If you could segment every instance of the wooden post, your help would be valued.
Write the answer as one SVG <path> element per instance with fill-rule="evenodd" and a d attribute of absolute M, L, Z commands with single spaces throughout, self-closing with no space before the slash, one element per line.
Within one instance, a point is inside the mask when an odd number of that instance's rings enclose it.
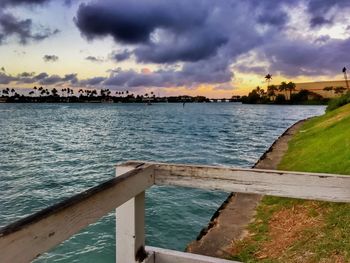
<path fill-rule="evenodd" d="M 116 209 L 116 263 L 122 263 L 126 262 L 131 263 L 141 262 L 145 259 L 147 255 L 145 251 L 145 233 L 144 226 L 145 204 L 145 193 L 144 191 L 139 194 L 122 205 Z M 130 166 L 117 166 L 116 171 L 116 176 L 117 176 L 135 168 Z"/>

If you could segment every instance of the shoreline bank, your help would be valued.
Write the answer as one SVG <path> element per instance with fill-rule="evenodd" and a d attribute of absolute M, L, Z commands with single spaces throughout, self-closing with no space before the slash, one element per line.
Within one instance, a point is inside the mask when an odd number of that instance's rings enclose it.
<path fill-rule="evenodd" d="M 256 213 L 256 209 L 262 197 L 263 196 L 254 194 L 231 193 L 228 197 L 214 214 L 208 224 L 200 233 L 195 241 L 193 241 L 187 246 L 186 251 L 192 253 L 216 257 L 223 258 L 227 258 L 230 254 L 228 250 L 232 247 L 232 242 L 243 239 L 248 234 L 247 229 L 248 224 L 253 220 Z M 277 169 L 277 167 L 288 148 L 288 143 L 290 140 L 297 132 L 307 119 L 305 119 L 295 123 L 291 126 L 278 138 L 275 141 L 253 166 L 253 168 L 264 169 Z"/>

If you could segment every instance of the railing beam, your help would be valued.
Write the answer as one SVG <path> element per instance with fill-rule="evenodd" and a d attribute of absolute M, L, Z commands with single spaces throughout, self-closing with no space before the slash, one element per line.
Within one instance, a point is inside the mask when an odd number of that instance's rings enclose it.
<path fill-rule="evenodd" d="M 144 230 L 144 191 L 155 184 L 162 185 L 171 185 L 233 192 L 252 193 L 267 195 L 337 202 L 350 202 L 350 176 L 325 174 L 264 170 L 205 166 L 136 162 L 128 162 L 117 166 L 117 177 L 70 198 L 64 201 L 0 229 L 0 263 L 5 262 L 18 263 L 30 261 L 64 241 L 88 225 L 95 222 L 100 218 L 117 207 L 117 259 L 118 263 L 129 263 L 142 262 L 146 257 L 144 246 L 145 239 Z M 157 252 L 155 251 L 146 258 L 147 262 L 157 261 Z M 158 252 L 158 260 L 162 252 Z M 166 258 L 169 253 L 165 253 Z"/>
<path fill-rule="evenodd" d="M 126 173 L 70 198 L 64 201 L 14 223 L 0 230 L 0 263 L 16 263 L 29 262 L 67 239 L 82 229 L 98 220 L 109 212 L 141 193 L 154 184 L 153 166 L 145 165 L 130 170 Z"/>
<path fill-rule="evenodd" d="M 225 191 L 227 192 L 248 193 L 313 200 L 337 202 L 350 202 L 350 176 L 329 174 L 270 170 L 252 169 L 222 167 L 195 165 L 166 164 L 154 164 L 155 180 L 156 185 L 169 185 Z"/>

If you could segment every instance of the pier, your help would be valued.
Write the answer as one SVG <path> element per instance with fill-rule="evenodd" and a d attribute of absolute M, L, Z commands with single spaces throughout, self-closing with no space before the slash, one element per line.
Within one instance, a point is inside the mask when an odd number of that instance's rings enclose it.
<path fill-rule="evenodd" d="M 145 162 L 139 161 L 130 161 L 116 165 L 116 177 L 54 205 L 0 229 L 0 262 L 29 262 L 68 239 L 80 230 L 97 221 L 103 216 L 116 208 L 116 259 L 118 263 L 170 263 L 175 262 L 202 263 L 224 263 L 232 261 L 182 252 L 145 246 L 145 190 L 155 185 L 168 185 L 240 193 L 250 193 L 313 200 L 337 202 L 350 202 L 350 177 L 343 175 L 281 171 L 210 166 L 203 166 Z"/>

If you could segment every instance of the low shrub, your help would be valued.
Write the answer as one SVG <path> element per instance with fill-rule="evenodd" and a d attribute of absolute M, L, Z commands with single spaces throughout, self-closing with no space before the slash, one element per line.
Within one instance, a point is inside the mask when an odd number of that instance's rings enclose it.
<path fill-rule="evenodd" d="M 340 107 L 349 103 L 350 103 L 350 91 L 348 91 L 348 92 L 340 97 L 336 98 L 333 99 L 329 101 L 328 105 L 326 110 L 327 112 L 332 111 Z"/>

